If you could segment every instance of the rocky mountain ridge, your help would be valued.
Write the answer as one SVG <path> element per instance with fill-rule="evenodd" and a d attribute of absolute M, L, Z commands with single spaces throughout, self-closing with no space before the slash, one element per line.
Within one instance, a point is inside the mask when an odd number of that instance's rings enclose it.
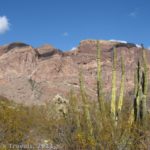
<path fill-rule="evenodd" d="M 17 42 L 2 46 L 0 46 L 0 95 L 1 95 L 17 102 L 29 105 L 32 104 L 41 104 L 46 101 L 50 100 L 58 94 L 66 97 L 68 93 L 71 88 L 78 92 L 79 88 L 78 78 L 79 68 L 82 66 L 84 76 L 85 84 L 87 90 L 89 95 L 94 99 L 96 95 L 96 72 L 97 68 L 96 59 L 96 40 L 85 40 L 80 42 L 79 46 L 75 49 L 71 51 L 66 51 L 64 52 L 50 45 L 45 45 L 41 47 L 37 48 L 33 48 L 32 46 L 22 43 Z M 129 43 L 123 43 L 116 41 L 109 41 L 101 40 L 99 41 L 102 52 L 102 71 L 104 88 L 106 92 L 111 91 L 112 62 L 113 50 L 114 45 L 117 49 L 117 86 L 119 91 L 121 72 L 120 67 L 121 63 L 120 60 L 121 52 L 124 56 L 125 60 L 126 77 L 125 84 L 126 93 L 132 90 L 134 86 L 134 73 L 136 66 L 137 61 L 141 56 L 142 51 L 140 47 L 135 44 Z M 147 50 L 146 53 L 149 66 L 150 68 L 150 60 L 148 59 L 150 56 L 150 51 Z"/>

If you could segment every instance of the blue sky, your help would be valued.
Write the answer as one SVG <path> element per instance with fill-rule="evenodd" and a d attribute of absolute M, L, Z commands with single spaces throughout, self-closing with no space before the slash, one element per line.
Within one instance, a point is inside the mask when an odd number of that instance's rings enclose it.
<path fill-rule="evenodd" d="M 103 39 L 107 40 L 112 39 L 121 40 L 125 40 L 129 42 L 133 42 L 138 44 L 143 43 L 146 47 L 150 47 L 150 0 L 0 0 L 0 45 L 16 41 L 24 42 L 30 44 L 35 47 L 37 47 L 47 43 L 51 44 L 56 47 L 63 50 L 68 50 L 78 45 L 81 40 L 90 39 Z"/>

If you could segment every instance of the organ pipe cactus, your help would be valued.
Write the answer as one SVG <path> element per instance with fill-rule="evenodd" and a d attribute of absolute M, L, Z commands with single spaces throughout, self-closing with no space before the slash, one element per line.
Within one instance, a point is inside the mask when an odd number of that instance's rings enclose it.
<path fill-rule="evenodd" d="M 142 62 L 138 61 L 137 72 L 137 80 L 136 78 L 137 82 L 137 91 L 136 96 L 134 102 L 134 111 L 135 121 L 140 120 L 140 104 L 142 100 L 142 93 L 143 95 L 142 90 L 142 81 L 143 83 L 142 78 L 142 72 L 141 63 Z"/>
<path fill-rule="evenodd" d="M 142 114 L 141 114 L 144 120 L 146 119 L 147 105 L 146 104 L 147 100 L 146 102 L 147 97 L 148 87 L 148 69 L 147 65 L 146 52 L 143 47 L 143 65 L 144 69 L 143 80 L 144 81 L 143 84 L 143 91 L 142 104 L 142 108 L 141 106 L 142 110 Z"/>
<path fill-rule="evenodd" d="M 143 66 L 142 66 L 140 61 L 138 61 L 137 73 L 137 77 L 136 79 L 137 83 L 135 83 L 135 92 L 134 109 L 134 113 L 135 121 L 142 122 L 143 122 L 144 119 L 145 121 L 147 109 L 146 106 L 146 102 L 148 86 L 148 79 L 147 74 L 148 70 L 146 56 L 145 51 L 146 50 L 142 49 L 143 57 Z"/>
<path fill-rule="evenodd" d="M 136 120 L 136 118 L 137 114 L 136 116 L 137 109 L 137 105 L 136 102 L 137 104 L 136 99 L 138 88 L 138 74 L 137 69 L 134 74 L 134 97 L 135 97 L 134 101 L 134 105 L 132 106 L 135 106 L 131 108 L 131 111 L 129 119 L 129 124 L 132 125 L 135 120 Z"/>
<path fill-rule="evenodd" d="M 104 99 L 103 95 L 102 82 L 102 76 L 101 61 L 101 50 L 99 45 L 99 41 L 97 41 L 97 97 L 99 105 L 99 108 L 101 112 L 104 110 Z"/>
<path fill-rule="evenodd" d="M 70 93 L 70 99 L 69 104 L 70 102 L 71 109 L 69 110 L 72 115 L 73 115 L 73 119 L 74 123 L 76 126 L 77 127 L 77 131 L 81 131 L 80 130 L 81 127 L 80 126 L 79 113 L 77 101 L 77 97 L 75 95 L 73 90 L 71 90 Z"/>
<path fill-rule="evenodd" d="M 88 133 L 87 138 L 89 138 L 93 140 L 94 140 L 93 132 L 93 128 L 90 116 L 89 107 L 87 100 L 87 98 L 84 87 L 83 80 L 82 71 L 80 68 L 79 80 L 80 86 L 80 90 L 83 103 L 84 118 L 85 118 L 87 125 L 87 129 L 86 133 Z"/>
<path fill-rule="evenodd" d="M 134 94 L 135 98 L 138 90 L 138 76 L 137 69 L 134 74 Z"/>
<path fill-rule="evenodd" d="M 114 119 L 116 118 L 116 63 L 117 59 L 116 48 L 114 48 L 113 51 L 113 61 L 112 76 L 112 94 L 111 98 L 112 96 L 111 103 L 111 113 Z"/>
<path fill-rule="evenodd" d="M 118 111 L 119 113 L 122 109 L 123 103 L 124 92 L 124 88 L 125 74 L 125 68 L 123 54 L 121 57 L 121 67 L 122 73 L 121 82 L 120 93 L 118 105 Z"/>
<path fill-rule="evenodd" d="M 145 96 L 147 96 L 148 88 L 148 69 L 146 56 L 146 52 L 143 48 L 143 58 L 144 72 L 144 88 L 143 92 Z"/>

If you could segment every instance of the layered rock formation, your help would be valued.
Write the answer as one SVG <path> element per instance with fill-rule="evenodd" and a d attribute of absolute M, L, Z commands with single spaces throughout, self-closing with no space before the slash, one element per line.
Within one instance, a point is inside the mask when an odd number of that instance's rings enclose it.
<path fill-rule="evenodd" d="M 0 95 L 1 95 L 17 102 L 30 105 L 31 104 L 40 104 L 48 100 L 52 99 L 58 94 L 64 96 L 66 96 L 72 87 L 75 91 L 79 91 L 78 74 L 80 66 L 82 67 L 84 76 L 85 84 L 87 90 L 89 95 L 94 99 L 96 95 L 96 72 L 97 68 L 96 59 L 96 40 L 84 40 L 86 41 L 81 41 L 79 45 L 75 50 L 71 51 L 63 52 L 49 45 L 45 45 L 39 48 L 34 48 L 26 44 L 22 43 L 14 43 L 4 46 L 0 46 Z M 126 79 L 125 81 L 126 93 L 132 90 L 134 86 L 134 73 L 136 66 L 137 61 L 141 56 L 141 49 L 134 44 L 128 43 L 123 43 L 111 41 L 106 41 L 100 40 L 100 46 L 102 50 L 102 71 L 104 88 L 106 92 L 110 92 L 111 88 L 112 65 L 113 47 L 116 46 L 117 48 L 117 86 L 119 91 L 121 72 L 120 67 L 121 63 L 120 59 L 121 53 L 124 55 L 125 61 Z M 147 50 L 147 58 L 150 58 L 150 52 Z M 150 60 L 148 59 L 149 67 L 150 65 Z"/>

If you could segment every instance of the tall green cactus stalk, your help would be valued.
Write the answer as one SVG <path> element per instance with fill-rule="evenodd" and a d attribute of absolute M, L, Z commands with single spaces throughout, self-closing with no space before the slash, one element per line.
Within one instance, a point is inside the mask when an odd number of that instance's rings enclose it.
<path fill-rule="evenodd" d="M 79 74 L 79 78 L 80 90 L 83 103 L 83 104 L 87 105 L 87 102 L 86 95 L 83 82 L 82 69 L 80 68 Z"/>
<path fill-rule="evenodd" d="M 131 107 L 131 112 L 129 118 L 129 123 L 131 127 L 133 123 L 136 119 L 137 113 L 137 106 L 136 99 L 138 88 L 138 74 L 137 69 L 134 74 L 134 95 L 135 99 L 134 100 L 134 104 L 132 108 Z"/>
<path fill-rule="evenodd" d="M 89 107 L 87 100 L 87 98 L 84 87 L 83 80 L 82 71 L 80 68 L 79 80 L 80 86 L 80 90 L 83 103 L 83 106 L 84 116 L 87 123 L 87 126 L 88 134 L 86 130 L 86 132 L 88 135 L 87 134 L 88 138 L 89 138 L 93 140 L 94 140 L 93 129 L 93 128 L 90 116 Z"/>
<path fill-rule="evenodd" d="M 135 121 L 137 121 L 143 123 L 143 122 L 146 118 L 146 114 L 147 110 L 146 102 L 148 87 L 148 69 L 147 65 L 146 54 L 144 48 L 142 48 L 143 58 L 142 56 L 143 60 L 143 67 L 140 62 L 139 60 L 138 62 L 137 75 L 137 79 L 136 79 L 138 83 L 137 84 L 138 87 L 134 87 L 136 88 L 135 92 L 134 109 Z"/>
<path fill-rule="evenodd" d="M 133 126 L 134 121 L 138 120 L 137 119 L 137 111 L 138 107 L 137 106 L 137 102 L 139 98 L 137 97 L 138 91 L 138 76 L 139 72 L 138 74 L 139 70 L 138 72 L 139 68 L 139 63 L 138 61 L 138 65 L 135 71 L 134 76 L 134 98 L 135 96 L 134 101 L 133 107 L 131 107 L 131 110 L 128 122 L 131 128 L 132 124 Z"/>
<path fill-rule="evenodd" d="M 138 90 L 138 74 L 137 69 L 134 74 L 134 94 L 135 98 Z"/>
<path fill-rule="evenodd" d="M 114 120 L 116 117 L 116 69 L 117 55 L 116 48 L 114 48 L 113 51 L 113 61 L 112 76 L 112 94 L 111 98 L 112 96 L 111 103 L 111 113 L 113 117 Z"/>
<path fill-rule="evenodd" d="M 70 112 L 72 116 L 73 114 L 73 124 L 75 124 L 78 132 L 79 130 L 80 132 L 80 127 L 81 129 L 80 124 L 79 115 L 77 98 L 75 95 L 73 90 L 71 90 L 70 93 L 70 102 L 69 100 L 70 105 L 71 109 L 70 107 L 69 114 Z"/>
<path fill-rule="evenodd" d="M 146 52 L 144 48 L 142 49 L 143 51 L 143 65 L 144 69 L 143 78 L 143 91 L 142 104 L 141 109 L 142 107 L 141 113 L 142 111 L 141 116 L 144 121 L 146 119 L 147 107 L 146 103 L 147 103 L 146 99 L 147 99 L 148 85 L 148 69 L 146 56 Z"/>
<path fill-rule="evenodd" d="M 136 70 L 134 74 L 134 98 L 135 96 L 133 106 L 131 110 L 131 113 L 129 119 L 130 125 L 132 125 L 135 120 L 136 123 L 138 119 L 139 121 L 140 117 L 140 112 L 139 114 L 140 110 L 140 106 L 141 90 L 141 84 L 140 86 L 141 82 L 141 65 L 140 61 L 138 61 Z"/>
<path fill-rule="evenodd" d="M 145 96 L 147 96 L 148 88 L 148 69 L 146 56 L 146 52 L 143 48 L 143 58 L 144 72 L 144 91 L 143 92 Z"/>
<path fill-rule="evenodd" d="M 121 67 L 122 73 L 121 82 L 120 93 L 118 105 L 118 115 L 119 113 L 122 109 L 123 103 L 124 93 L 124 89 L 125 75 L 125 71 L 124 58 L 122 54 L 121 57 Z"/>
<path fill-rule="evenodd" d="M 102 76 L 101 61 L 101 50 L 99 45 L 99 41 L 97 41 L 97 97 L 99 105 L 99 108 L 101 112 L 104 111 L 104 99 L 103 95 L 102 82 Z"/>
<path fill-rule="evenodd" d="M 142 72 L 141 63 L 142 62 L 138 61 L 137 72 L 137 81 L 138 83 L 137 84 L 138 88 L 137 86 L 137 91 L 136 96 L 134 102 L 134 109 L 135 121 L 139 121 L 140 119 L 140 104 L 142 97 L 142 83 L 141 85 L 142 81 Z"/>

